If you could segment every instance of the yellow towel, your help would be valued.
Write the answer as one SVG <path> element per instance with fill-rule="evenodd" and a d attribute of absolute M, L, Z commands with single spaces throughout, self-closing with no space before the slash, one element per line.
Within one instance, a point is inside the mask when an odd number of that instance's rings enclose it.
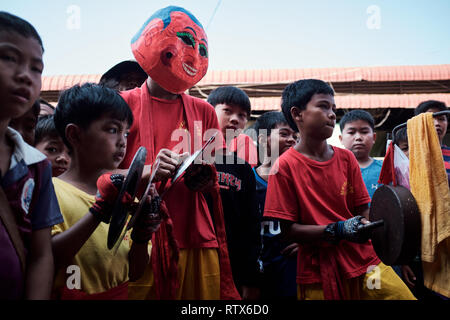
<path fill-rule="evenodd" d="M 448 297 L 450 296 L 450 194 L 446 171 L 444 165 L 442 153 L 437 134 L 434 125 L 432 113 L 424 113 L 410 119 L 407 123 L 410 163 L 410 181 L 411 191 L 417 203 L 421 213 L 422 233 L 421 254 L 423 265 L 425 286 Z"/>

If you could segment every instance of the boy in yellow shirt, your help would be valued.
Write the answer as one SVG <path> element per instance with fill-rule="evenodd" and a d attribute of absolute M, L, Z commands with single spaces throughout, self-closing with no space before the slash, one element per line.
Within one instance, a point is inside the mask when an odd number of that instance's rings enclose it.
<path fill-rule="evenodd" d="M 66 90 L 61 96 L 54 116 L 55 126 L 70 151 L 72 159 L 69 169 L 59 177 L 53 179 L 56 194 L 65 222 L 53 227 L 53 249 L 58 270 L 55 283 L 55 292 L 60 299 L 128 299 L 128 281 L 137 280 L 142 274 L 149 260 L 147 246 L 152 234 L 159 227 L 159 220 L 151 220 L 148 215 L 141 215 L 142 219 L 138 219 L 131 235 L 133 242 L 131 249 L 125 241 L 120 244 L 116 253 L 107 248 L 107 235 L 112 205 L 123 182 L 123 175 L 106 173 L 117 168 L 125 155 L 128 130 L 133 121 L 132 113 L 125 101 L 113 90 L 92 84 L 87 84 Z"/>

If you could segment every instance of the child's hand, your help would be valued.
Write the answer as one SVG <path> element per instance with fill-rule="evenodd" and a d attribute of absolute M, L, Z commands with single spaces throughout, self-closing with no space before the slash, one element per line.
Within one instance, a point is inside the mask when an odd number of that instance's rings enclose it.
<path fill-rule="evenodd" d="M 416 278 L 414 273 L 411 268 L 407 265 L 403 265 L 401 266 L 403 279 L 408 287 L 412 289 L 415 285 Z"/>
<path fill-rule="evenodd" d="M 162 221 L 161 217 L 160 212 L 161 199 L 153 185 L 151 186 L 150 192 L 143 206 L 142 211 L 136 222 L 131 235 L 132 241 L 141 244 L 146 243 L 152 238 L 152 234 L 157 231 Z"/>
<path fill-rule="evenodd" d="M 121 174 L 114 174 L 108 173 L 100 176 L 97 181 L 97 193 L 95 199 L 95 203 L 89 210 L 96 218 L 103 222 L 108 223 L 110 222 L 113 205 L 116 200 L 124 182 L 125 177 Z M 133 200 L 129 194 L 125 192 L 122 202 L 131 204 Z"/>
<path fill-rule="evenodd" d="M 279 252 L 283 255 L 289 257 L 293 257 L 297 256 L 297 253 L 299 248 L 299 244 L 297 243 L 291 243 L 291 244 L 287 246 L 282 250 Z"/>
<path fill-rule="evenodd" d="M 213 168 L 204 162 L 201 164 L 193 164 L 188 167 L 185 173 L 184 177 L 184 181 L 186 185 L 190 190 L 198 192 L 203 192 L 211 188 L 214 184 Z"/>
<path fill-rule="evenodd" d="M 154 181 L 161 181 L 166 180 L 173 176 L 176 170 L 181 164 L 189 155 L 189 153 L 178 154 L 168 149 L 161 149 L 158 154 L 156 158 L 159 159 L 160 163 L 155 175 Z"/>
<path fill-rule="evenodd" d="M 335 235 L 333 241 L 345 240 L 357 243 L 364 243 L 368 241 L 371 233 L 366 230 L 360 230 L 359 227 L 369 223 L 367 219 L 361 216 L 355 216 L 355 217 L 348 219 L 344 221 L 340 221 L 333 223 L 329 224 L 326 229 L 330 230 Z"/>

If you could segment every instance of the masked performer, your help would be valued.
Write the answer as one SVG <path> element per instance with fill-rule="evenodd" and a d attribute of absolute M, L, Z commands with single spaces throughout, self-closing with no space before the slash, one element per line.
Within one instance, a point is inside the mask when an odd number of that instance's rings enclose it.
<path fill-rule="evenodd" d="M 156 12 L 145 23 L 132 40 L 131 47 L 136 60 L 149 76 L 147 80 L 141 87 L 120 93 L 131 108 L 136 121 L 130 129 L 127 153 L 120 167 L 128 168 L 134 154 L 140 146 L 145 146 L 148 150 L 145 173 L 147 176 L 151 166 L 159 158 L 159 168 L 156 172 L 155 180 L 160 194 L 168 190 L 164 197 L 167 208 L 166 215 L 159 231 L 153 239 L 152 262 L 143 278 L 130 287 L 130 299 L 240 299 L 233 283 L 229 263 L 222 211 L 215 172 L 213 166 L 199 165 L 201 174 L 208 173 L 205 181 L 214 187 L 201 189 L 214 194 L 219 198 L 211 213 L 202 192 L 186 183 L 179 182 L 171 186 L 170 179 L 181 162 L 185 152 L 192 153 L 199 149 L 213 129 L 219 130 L 219 124 L 213 107 L 205 101 L 183 93 L 200 81 L 208 70 L 208 46 L 207 37 L 201 24 L 190 12 L 182 8 L 169 6 Z M 192 174 L 193 170 L 189 170 L 192 182 L 197 183 L 199 175 Z M 223 146 L 223 140 L 221 136 L 216 141 Z"/>

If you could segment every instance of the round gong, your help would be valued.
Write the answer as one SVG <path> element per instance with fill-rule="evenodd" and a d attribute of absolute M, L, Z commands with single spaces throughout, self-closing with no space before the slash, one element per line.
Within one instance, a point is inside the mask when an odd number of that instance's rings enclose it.
<path fill-rule="evenodd" d="M 400 265 L 409 263 L 416 255 L 420 249 L 421 235 L 421 224 L 420 213 L 415 200 L 412 194 L 407 188 L 400 186 L 383 185 L 376 190 L 372 198 L 369 217 L 371 222 L 382 220 L 384 221 L 383 226 L 373 229 L 371 238 L 373 246 L 379 258 L 387 265 Z"/>

